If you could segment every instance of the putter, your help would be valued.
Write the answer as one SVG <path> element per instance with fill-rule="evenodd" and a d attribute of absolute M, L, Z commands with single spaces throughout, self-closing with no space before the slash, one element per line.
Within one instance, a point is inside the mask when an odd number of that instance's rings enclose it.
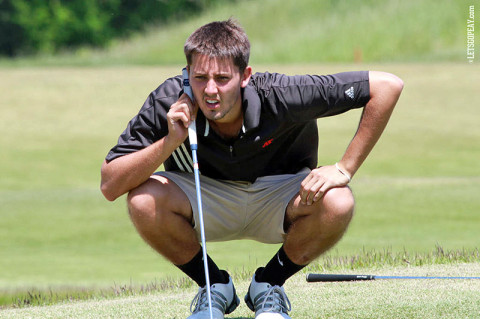
<path fill-rule="evenodd" d="M 192 154 L 195 181 L 197 201 L 198 210 L 199 214 L 199 219 L 201 236 L 203 259 L 204 264 L 205 276 L 210 318 L 213 319 L 211 296 L 210 285 L 209 273 L 208 268 L 207 255 L 205 235 L 202 206 L 199 173 L 199 168 L 197 156 L 198 142 L 197 143 L 196 123 L 194 119 L 188 127 L 189 142 Z M 182 72 L 183 80 L 183 85 L 184 91 L 190 98 L 193 103 L 194 97 L 189 82 L 187 69 L 183 68 Z"/>
<path fill-rule="evenodd" d="M 480 279 L 480 277 L 461 277 L 439 276 L 388 276 L 366 275 L 360 275 L 338 274 L 317 274 L 311 273 L 306 275 L 306 282 L 329 282 L 352 281 L 363 281 L 367 280 L 390 279 L 456 279 L 460 280 L 471 279 Z"/>

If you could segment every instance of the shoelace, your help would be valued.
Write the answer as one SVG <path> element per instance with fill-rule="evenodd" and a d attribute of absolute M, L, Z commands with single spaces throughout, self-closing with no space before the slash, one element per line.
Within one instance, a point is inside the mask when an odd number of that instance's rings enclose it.
<path fill-rule="evenodd" d="M 291 309 L 291 305 L 289 300 L 284 291 L 278 286 L 273 286 L 268 289 L 264 295 L 257 299 L 255 303 L 255 307 L 256 311 L 261 310 L 264 312 L 274 311 L 284 313 L 288 313 Z"/>
<path fill-rule="evenodd" d="M 206 286 L 199 289 L 199 291 L 191 302 L 190 309 L 191 312 L 194 313 L 205 310 L 208 310 L 209 306 L 208 302 L 208 298 Z M 213 289 L 211 289 L 212 308 L 213 307 L 217 308 L 223 312 L 225 312 L 226 307 L 227 303 L 226 297 L 222 294 L 218 292 Z"/>

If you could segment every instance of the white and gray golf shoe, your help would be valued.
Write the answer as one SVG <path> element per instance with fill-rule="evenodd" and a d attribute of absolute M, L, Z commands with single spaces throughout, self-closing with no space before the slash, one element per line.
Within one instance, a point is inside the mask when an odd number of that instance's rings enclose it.
<path fill-rule="evenodd" d="M 256 282 L 254 274 L 247 294 L 245 297 L 245 302 L 250 309 L 255 312 L 255 319 L 292 319 L 288 316 L 288 312 L 291 311 L 291 305 L 289 300 L 284 291 L 283 287 L 277 286 L 273 286 L 267 283 L 261 282 Z"/>
<path fill-rule="evenodd" d="M 212 314 L 214 319 L 224 319 L 224 314 L 228 314 L 232 312 L 236 309 L 240 302 L 235 290 L 231 277 L 229 277 L 229 282 L 226 284 L 218 284 L 218 283 L 211 285 Z M 197 294 L 191 303 L 190 310 L 193 314 L 186 319 L 210 319 L 210 315 L 207 291 L 206 286 L 204 287 L 200 287 Z"/>

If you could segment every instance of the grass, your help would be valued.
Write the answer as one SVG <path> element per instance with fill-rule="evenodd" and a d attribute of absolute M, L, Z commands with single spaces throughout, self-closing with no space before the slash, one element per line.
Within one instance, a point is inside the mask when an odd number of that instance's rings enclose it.
<path fill-rule="evenodd" d="M 178 21 L 162 27 L 153 26 L 144 34 L 139 34 L 128 39 L 118 40 L 106 49 L 83 48 L 74 52 L 68 52 L 52 56 L 21 57 L 17 59 L 0 61 L 0 65 L 10 66 L 55 65 L 73 65 L 77 66 L 94 65 L 100 66 L 111 65 L 160 65 L 183 64 L 184 60 L 182 48 L 186 37 L 199 26 L 213 20 L 222 20 L 233 16 L 239 19 L 249 35 L 252 45 L 252 62 L 256 64 L 281 63 L 370 62 L 413 62 L 451 61 L 466 62 L 466 22 L 471 1 L 466 0 L 452 1 L 445 0 L 401 1 L 394 0 L 384 1 L 377 0 L 359 1 L 300 0 L 294 2 L 286 0 L 268 0 L 262 1 L 244 0 L 219 4 L 198 15 L 193 15 L 184 21 Z"/>
<path fill-rule="evenodd" d="M 395 253 L 389 250 L 377 251 L 363 251 L 357 255 L 343 256 L 331 254 L 318 260 L 307 267 L 301 273 L 321 273 L 370 271 L 383 271 L 394 268 L 400 269 L 405 267 L 417 269 L 424 266 L 436 266 L 439 270 L 441 265 L 450 268 L 456 265 L 469 264 L 475 265 L 480 259 L 480 253 L 478 249 L 468 250 L 467 249 L 446 251 L 440 246 L 428 253 L 412 253 L 405 251 Z M 185 278 L 178 279 L 168 278 L 158 281 L 153 281 L 144 285 L 132 283 L 120 285 L 116 284 L 108 288 L 99 288 L 85 287 L 80 289 L 76 287 L 63 287 L 59 289 L 34 289 L 27 291 L 4 290 L 0 304 L 5 308 L 23 308 L 29 306 L 42 306 L 53 305 L 66 302 L 74 302 L 90 300 L 98 300 L 150 295 L 170 291 L 175 292 L 182 289 L 190 288 L 194 286 L 191 281 Z M 230 272 L 235 281 L 247 282 L 251 277 L 251 272 L 239 269 Z"/>
<path fill-rule="evenodd" d="M 330 283 L 306 283 L 304 274 L 297 274 L 285 284 L 285 288 L 293 305 L 292 317 L 300 319 L 321 318 L 343 318 L 347 317 L 364 318 L 477 318 L 479 314 L 478 303 L 478 294 L 480 290 L 480 281 L 474 280 L 384 280 L 364 282 Z M 71 302 L 41 307 L 29 307 L 17 309 L 8 309 L 1 312 L 3 318 L 93 318 L 171 318 L 185 318 L 189 314 L 188 301 L 192 299 L 196 291 L 194 287 L 188 288 L 176 288 L 142 295 L 124 296 L 110 299 L 101 298 L 80 302 Z M 381 275 L 400 275 L 459 276 L 478 274 L 480 267 L 479 263 L 455 263 L 439 267 L 434 265 L 425 265 L 421 267 L 383 267 Z M 226 318 L 253 318 L 253 314 L 242 302 L 237 310 Z M 236 281 L 237 294 L 242 297 L 247 292 L 249 281 Z M 364 273 L 372 273 L 379 274 L 377 269 L 363 268 Z"/>
<path fill-rule="evenodd" d="M 75 291 L 110 291 L 112 286 L 145 286 L 167 278 L 180 279 L 181 274 L 144 244 L 131 225 L 126 213 L 124 198 L 112 203 L 106 201 L 99 192 L 99 168 L 104 157 L 130 118 L 134 116 L 148 94 L 164 78 L 177 74 L 180 67 L 130 67 L 70 68 L 36 68 L 0 69 L 0 85 L 5 93 L 0 101 L 0 146 L 0 216 L 0 285 L 4 290 L 19 293 L 42 291 L 71 294 Z M 480 157 L 480 128 L 477 124 L 480 100 L 475 84 L 480 82 L 479 65 L 443 64 L 390 64 L 334 65 L 329 64 L 253 66 L 258 72 L 266 69 L 289 73 L 329 73 L 357 69 L 372 69 L 388 71 L 399 75 L 406 83 L 405 89 L 384 135 L 351 184 L 357 199 L 356 215 L 346 235 L 330 254 L 343 256 L 356 255 L 363 251 L 386 249 L 394 254 L 406 251 L 411 254 L 428 252 L 437 245 L 447 250 L 478 249 L 479 200 L 480 186 L 480 167 L 474 160 Z M 279 247 L 243 241 L 208 244 L 209 252 L 221 267 L 250 274 L 257 267 L 266 263 Z M 320 144 L 319 163 L 331 163 L 338 160 L 355 131 L 360 112 L 353 112 L 319 121 Z"/>

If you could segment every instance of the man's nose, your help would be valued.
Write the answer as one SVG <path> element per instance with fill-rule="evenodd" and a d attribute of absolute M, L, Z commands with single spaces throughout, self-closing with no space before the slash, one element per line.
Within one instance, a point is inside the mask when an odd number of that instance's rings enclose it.
<path fill-rule="evenodd" d="M 216 82 L 212 79 L 208 81 L 205 89 L 205 93 L 208 95 L 217 94 L 218 92 Z"/>

